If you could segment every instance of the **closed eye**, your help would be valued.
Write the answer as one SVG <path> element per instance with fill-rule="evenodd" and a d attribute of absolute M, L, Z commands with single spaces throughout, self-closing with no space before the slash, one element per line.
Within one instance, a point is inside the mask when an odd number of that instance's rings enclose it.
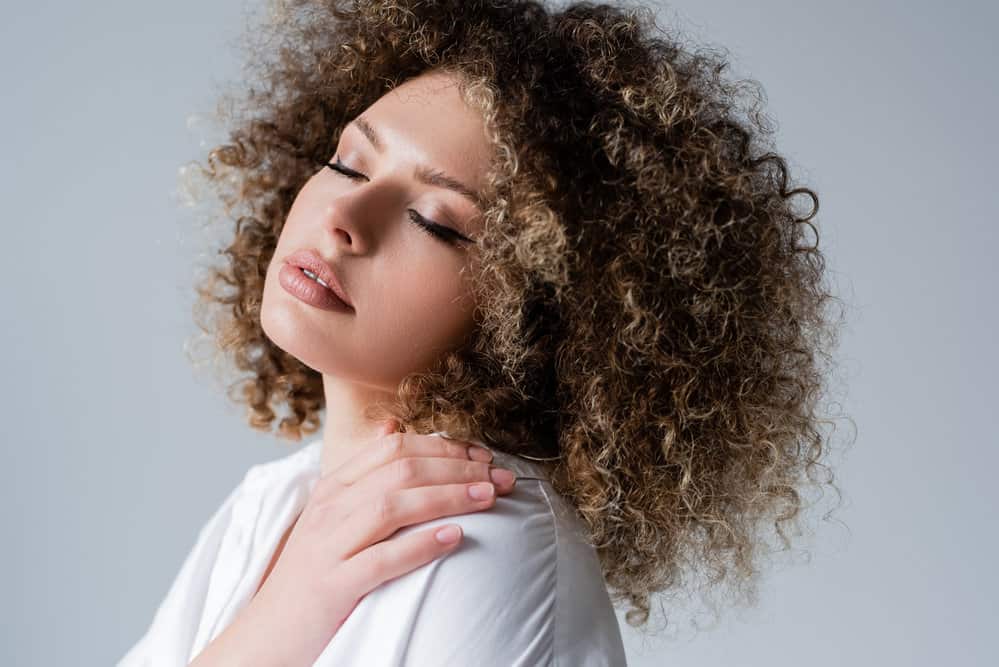
<path fill-rule="evenodd" d="M 336 172 L 344 175 L 351 179 L 366 178 L 364 175 L 350 169 L 340 162 L 339 158 L 335 158 L 335 162 L 329 162 L 325 164 L 325 166 Z"/>
<path fill-rule="evenodd" d="M 411 221 L 423 231 L 449 245 L 454 245 L 459 241 L 472 243 L 476 242 L 451 228 L 429 220 L 413 209 L 408 209 L 407 212 Z M 365 175 L 348 168 L 337 157 L 334 162 L 327 162 L 324 166 L 352 180 L 368 179 Z"/>

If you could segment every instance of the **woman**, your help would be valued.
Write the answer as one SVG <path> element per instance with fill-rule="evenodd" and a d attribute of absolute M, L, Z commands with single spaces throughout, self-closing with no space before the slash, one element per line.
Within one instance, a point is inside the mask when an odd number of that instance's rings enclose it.
<path fill-rule="evenodd" d="M 277 461 L 253 467 L 205 526 L 146 634 L 118 664 L 521 665 L 622 665 L 625 659 L 611 601 L 629 601 L 628 623 L 647 623 L 652 593 L 679 594 L 697 575 L 751 597 L 763 524 L 770 521 L 785 547 L 806 487 L 833 483 L 814 477 L 826 449 L 818 409 L 826 348 L 832 341 L 821 252 L 806 238 L 818 201 L 811 189 L 789 189 L 786 161 L 763 145 L 767 128 L 754 108 L 742 119 L 738 84 L 726 82 L 717 56 L 689 52 L 656 28 L 651 13 L 583 3 L 555 11 L 534 2 L 283 2 L 256 52 L 261 84 L 239 101 L 229 142 L 212 150 L 203 171 L 237 223 L 225 259 L 199 288 L 203 305 L 222 315 L 203 325 L 249 379 L 239 385 L 253 427 L 269 431 L 285 406 L 276 431 L 293 441 L 322 428 L 322 438 Z M 806 216 L 796 211 L 794 194 L 807 194 L 816 205 Z M 457 541 L 437 538 L 444 526 L 458 527 Z M 485 483 L 482 500 L 467 491 Z"/>

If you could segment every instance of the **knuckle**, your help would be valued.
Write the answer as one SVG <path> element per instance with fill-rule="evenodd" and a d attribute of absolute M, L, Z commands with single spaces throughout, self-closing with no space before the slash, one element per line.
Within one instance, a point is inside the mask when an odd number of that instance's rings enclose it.
<path fill-rule="evenodd" d="M 385 549 L 369 549 L 367 554 L 366 563 L 366 569 L 370 577 L 378 581 L 386 571 L 389 565 L 388 556 Z"/>
<path fill-rule="evenodd" d="M 435 436 L 433 439 L 433 456 L 450 456 L 453 452 L 453 446 L 451 442 L 445 438 L 440 436 Z"/>
<path fill-rule="evenodd" d="M 467 458 L 467 447 L 452 440 L 442 438 L 438 438 L 439 442 L 440 454 L 441 456 Z"/>
<path fill-rule="evenodd" d="M 401 457 L 405 449 L 405 441 L 402 433 L 395 432 L 385 437 L 385 446 L 387 450 L 387 453 L 390 458 L 396 458 Z"/>
<path fill-rule="evenodd" d="M 470 461 L 465 464 L 464 474 L 468 480 L 489 480 L 489 463 Z"/>
<path fill-rule="evenodd" d="M 448 490 L 435 499 L 436 510 L 450 514 L 458 513 L 464 511 L 471 499 L 468 492 L 468 484 L 455 484 L 447 486 Z"/>
<path fill-rule="evenodd" d="M 375 505 L 375 509 L 377 520 L 383 525 L 392 523 L 396 509 L 396 503 L 392 494 L 387 494 L 379 497 Z"/>
<path fill-rule="evenodd" d="M 401 484 L 407 484 L 413 482 L 416 478 L 418 474 L 418 467 L 416 461 L 411 458 L 405 457 L 396 461 L 394 465 L 396 480 Z"/>

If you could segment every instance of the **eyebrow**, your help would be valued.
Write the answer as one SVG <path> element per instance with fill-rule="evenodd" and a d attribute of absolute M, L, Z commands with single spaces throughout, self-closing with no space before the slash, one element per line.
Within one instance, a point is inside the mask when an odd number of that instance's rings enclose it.
<path fill-rule="evenodd" d="M 469 199 L 483 211 L 486 207 L 482 195 L 455 178 L 442 171 L 423 165 L 419 165 L 416 170 L 417 179 L 421 182 L 429 185 L 449 189 L 458 193 Z M 347 124 L 356 126 L 369 141 L 378 152 L 383 152 L 384 144 L 374 127 L 362 117 L 359 116 Z"/>

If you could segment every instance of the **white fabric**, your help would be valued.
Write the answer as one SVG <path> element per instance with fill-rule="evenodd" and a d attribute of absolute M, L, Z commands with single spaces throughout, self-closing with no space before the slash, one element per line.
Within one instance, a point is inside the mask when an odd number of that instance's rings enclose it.
<path fill-rule="evenodd" d="M 531 461 L 494 450 L 494 464 L 512 469 L 519 477 L 513 493 L 498 497 L 492 508 L 405 527 L 389 538 L 447 523 L 461 524 L 464 535 L 457 549 L 372 590 L 357 605 L 314 664 L 319 667 L 362 665 L 368 667 L 479 666 L 619 667 L 626 664 L 620 632 L 594 549 L 582 539 L 582 522 L 571 506 L 553 491 L 542 468 Z M 253 466 L 199 532 L 198 537 L 144 635 L 117 664 L 121 667 L 184 667 L 229 624 L 254 593 L 283 533 L 302 509 L 320 473 L 320 439 L 285 457 Z"/>

